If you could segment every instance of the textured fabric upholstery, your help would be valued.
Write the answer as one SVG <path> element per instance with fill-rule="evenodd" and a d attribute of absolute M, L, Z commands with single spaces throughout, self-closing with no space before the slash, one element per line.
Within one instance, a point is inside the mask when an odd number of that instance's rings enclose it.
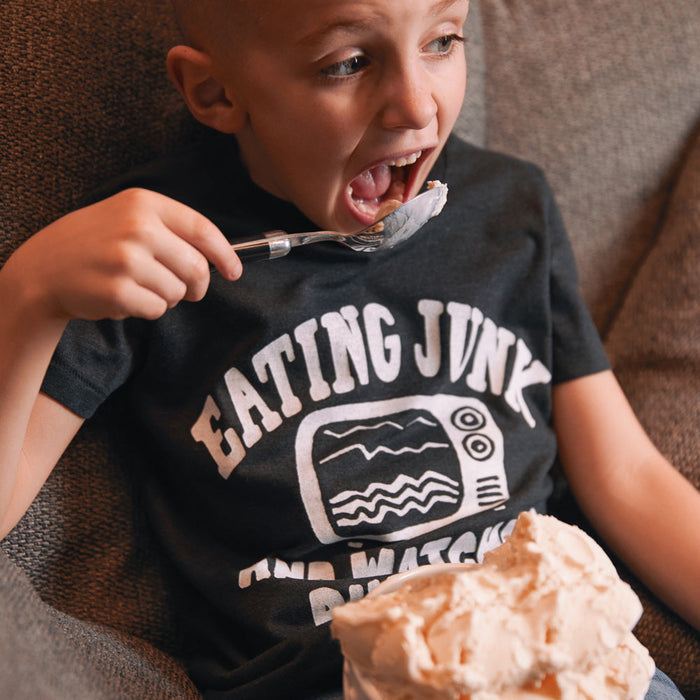
<path fill-rule="evenodd" d="M 700 418 L 700 138 L 696 140 L 674 189 L 654 244 L 635 276 L 609 332 L 607 346 L 617 375 L 641 421 L 656 444 L 687 477 L 700 487 L 700 471 L 697 438 Z M 646 611 L 636 631 L 642 641 L 655 651 L 656 663 L 663 669 L 671 669 L 678 684 L 692 689 L 697 698 L 700 675 L 700 646 L 697 633 L 675 617 L 666 615 L 650 594 L 640 589 Z M 672 511 L 672 503 L 663 506 Z"/>
<path fill-rule="evenodd" d="M 693 130 L 700 119 L 700 14 L 696 3 L 681 0 L 618 2 L 611 0 L 490 0 L 481 2 L 486 68 L 487 143 L 490 147 L 525 157 L 541 165 L 553 184 L 579 263 L 582 291 L 599 326 L 605 330 L 633 273 L 653 242 L 659 219 Z"/>
<path fill-rule="evenodd" d="M 165 575 L 128 477 L 128 460 L 116 461 L 105 448 L 105 417 L 99 417 L 95 425 L 81 432 L 27 514 L 2 545 L 7 556 L 0 559 L 1 602 L 0 623 L 0 696 L 17 698 L 148 697 L 188 697 L 194 692 L 175 660 L 163 652 L 176 653 L 180 641 L 169 608 Z M 59 3 L 9 0 L 0 6 L 0 38 L 4 51 L 0 64 L 0 262 L 23 239 L 71 209 L 104 179 L 167 151 L 175 141 L 191 135 L 184 109 L 166 74 L 163 57 L 178 35 L 167 0 L 124 0 L 108 4 L 82 0 L 63 0 Z M 167 683 L 168 693 L 143 691 Z M 33 597 L 30 586 L 37 590 L 46 605 Z M 92 664 L 98 672 L 83 673 Z M 16 564 L 27 574 L 17 576 Z"/>
<path fill-rule="evenodd" d="M 140 638 L 126 636 L 108 628 L 69 616 L 41 600 L 25 574 L 0 551 L 0 609 L 2 613 L 2 629 L 0 633 L 0 693 L 3 698 L 37 698 L 49 700 L 75 699 L 106 700 L 142 698 L 197 698 L 198 694 L 178 664 L 169 656 L 158 653 Z"/>
<path fill-rule="evenodd" d="M 164 53 L 177 35 L 167 0 L 125 0 L 105 6 L 85 0 L 63 0 L 59 3 L 10 0 L 2 3 L 0 30 L 3 42 L 0 127 L 2 131 L 3 176 L 0 185 L 2 201 L 2 242 L 7 245 L 25 237 L 69 209 L 99 182 L 133 164 L 147 160 L 167 150 L 180 127 L 184 109 L 168 81 L 164 65 Z"/>

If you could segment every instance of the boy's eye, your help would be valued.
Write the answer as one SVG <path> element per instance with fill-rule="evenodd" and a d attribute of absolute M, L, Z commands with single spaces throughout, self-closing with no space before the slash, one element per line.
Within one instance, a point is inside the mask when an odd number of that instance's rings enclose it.
<path fill-rule="evenodd" d="M 369 63 L 369 59 L 361 55 L 356 55 L 349 58 L 335 63 L 321 70 L 321 76 L 332 78 L 342 78 L 352 76 L 364 69 Z"/>
<path fill-rule="evenodd" d="M 450 53 L 457 44 L 464 43 L 464 38 L 456 34 L 447 35 L 434 40 L 428 44 L 427 49 L 428 53 L 434 53 L 440 55 L 446 55 Z"/>

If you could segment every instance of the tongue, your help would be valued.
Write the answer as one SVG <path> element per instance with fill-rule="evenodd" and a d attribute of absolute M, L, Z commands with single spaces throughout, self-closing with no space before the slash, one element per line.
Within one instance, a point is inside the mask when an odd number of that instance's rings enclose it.
<path fill-rule="evenodd" d="M 391 184 L 391 171 L 389 166 L 385 165 L 381 165 L 365 171 L 355 178 L 350 184 L 353 192 L 353 196 L 358 199 L 373 200 L 381 198 L 388 190 Z"/>

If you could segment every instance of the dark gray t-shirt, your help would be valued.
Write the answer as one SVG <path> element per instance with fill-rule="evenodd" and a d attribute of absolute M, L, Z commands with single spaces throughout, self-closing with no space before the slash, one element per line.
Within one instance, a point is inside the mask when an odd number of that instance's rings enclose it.
<path fill-rule="evenodd" d="M 340 655 L 327 627 L 333 606 L 360 597 L 386 576 L 422 564 L 445 561 L 480 561 L 484 552 L 500 544 L 522 509 L 545 511 L 557 449 L 551 425 L 551 385 L 609 367 L 592 322 L 578 294 L 573 258 L 550 190 L 538 168 L 451 139 L 431 175 L 450 186 L 446 208 L 407 243 L 380 254 L 355 253 L 331 242 L 293 250 L 285 259 L 247 264 L 241 281 L 229 283 L 214 272 L 208 294 L 201 303 L 182 303 L 155 322 L 71 322 L 48 373 L 43 390 L 86 418 L 116 391 L 132 427 L 118 438 L 138 446 L 150 516 L 167 552 L 187 581 L 191 597 L 183 613 L 194 641 L 189 666 L 195 681 L 213 697 L 305 698 L 340 684 Z M 113 189 L 142 185 L 176 198 L 209 216 L 230 239 L 275 228 L 298 232 L 314 226 L 295 209 L 255 187 L 239 165 L 232 138 L 213 135 L 193 149 L 120 180 Z"/>

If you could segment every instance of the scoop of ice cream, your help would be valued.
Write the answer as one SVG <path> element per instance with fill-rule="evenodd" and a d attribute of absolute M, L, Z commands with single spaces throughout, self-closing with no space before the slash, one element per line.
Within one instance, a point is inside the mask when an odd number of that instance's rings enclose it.
<path fill-rule="evenodd" d="M 447 195 L 448 191 L 447 186 L 438 180 L 434 180 L 432 181 L 428 181 L 426 185 L 427 190 L 437 189 L 441 189 L 442 196 L 438 200 L 435 205 L 433 216 L 435 216 L 441 212 L 445 205 L 447 200 Z"/>
<path fill-rule="evenodd" d="M 548 674 L 540 680 L 526 684 L 520 688 L 512 688 L 497 692 L 483 691 L 469 695 L 469 700 L 540 700 L 544 698 L 566 700 L 620 700 L 620 698 L 641 699 L 645 697 L 654 667 L 647 651 L 630 631 L 624 640 L 604 657 L 601 663 L 581 670 L 567 669 L 554 674 Z"/>
<path fill-rule="evenodd" d="M 601 548 L 581 530 L 550 517 L 523 512 L 506 543 L 486 555 L 482 564 L 407 580 L 397 590 L 338 607 L 334 611 L 333 630 L 346 656 L 363 677 L 368 677 L 386 700 L 451 699 L 493 700 L 497 697 L 522 700 L 536 697 L 609 699 L 642 698 L 654 669 L 653 660 L 630 633 L 643 609 L 632 589 L 619 578 L 614 567 Z"/>
<path fill-rule="evenodd" d="M 376 218 L 377 221 L 383 218 L 392 212 L 403 204 L 403 202 L 399 200 L 393 199 L 389 199 L 381 205 L 377 213 Z"/>
<path fill-rule="evenodd" d="M 431 190 L 435 189 L 439 191 L 439 197 L 431 201 L 432 209 L 426 212 L 428 218 L 432 218 L 438 215 L 444 207 L 447 200 L 448 186 L 437 180 L 427 182 L 426 186 L 426 190 Z M 401 200 L 393 198 L 389 198 L 380 206 L 375 216 L 375 230 L 379 231 L 383 230 L 383 224 L 382 219 L 390 214 L 405 203 Z"/>

